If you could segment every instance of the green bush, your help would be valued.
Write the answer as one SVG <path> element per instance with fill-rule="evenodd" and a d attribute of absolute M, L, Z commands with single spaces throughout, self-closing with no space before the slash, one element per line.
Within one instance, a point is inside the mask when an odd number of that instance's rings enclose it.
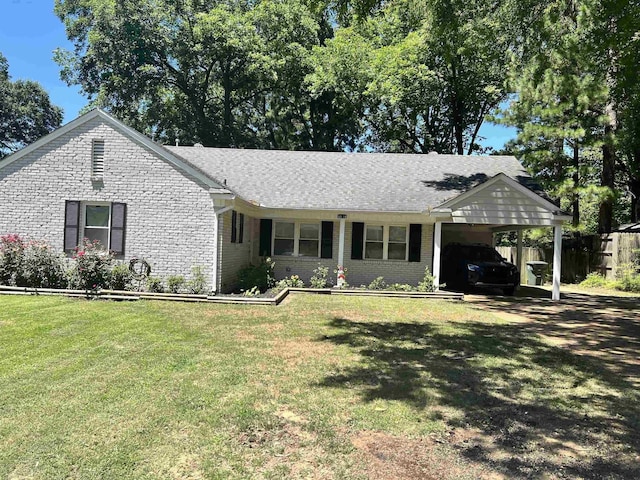
<path fill-rule="evenodd" d="M 434 292 L 436 288 L 435 281 L 435 277 L 431 273 L 428 267 L 426 267 L 423 279 L 417 286 L 417 291 L 422 292 Z"/>
<path fill-rule="evenodd" d="M 20 268 L 24 254 L 25 242 L 19 235 L 15 234 L 0 236 L 0 284 L 5 285 L 16 285 L 16 277 Z"/>
<path fill-rule="evenodd" d="M 301 288 L 305 286 L 303 281 L 296 275 L 291 275 L 293 276 L 283 278 L 277 282 L 275 288 L 279 291 L 289 287 L 296 288 Z"/>
<path fill-rule="evenodd" d="M 107 288 L 110 284 L 111 274 L 111 269 L 115 261 L 114 255 L 103 248 L 99 241 L 91 242 L 85 238 L 82 245 L 76 248 L 73 257 L 75 264 L 71 272 L 70 284 L 75 288 L 87 290 L 95 290 L 103 288 Z"/>
<path fill-rule="evenodd" d="M 310 286 L 313 288 L 326 288 L 329 284 L 328 280 L 328 276 L 329 268 L 318 263 L 318 267 L 313 270 L 313 275 L 310 279 Z"/>
<path fill-rule="evenodd" d="M 162 280 L 160 277 L 148 276 L 146 283 L 146 288 L 148 292 L 155 293 L 164 293 L 164 288 Z"/>
<path fill-rule="evenodd" d="M 250 265 L 241 269 L 238 273 L 238 288 L 242 291 L 247 291 L 256 286 L 262 293 L 275 285 L 275 280 L 273 272 L 275 264 L 270 258 L 263 258 L 259 265 Z"/>
<path fill-rule="evenodd" d="M 50 245 L 43 241 L 30 241 L 23 248 L 22 257 L 15 275 L 15 281 L 16 285 L 21 286 L 39 288 L 66 288 L 68 284 L 66 258 L 63 254 L 54 252 Z"/>
<path fill-rule="evenodd" d="M 174 293 L 175 294 L 180 293 L 186 282 L 184 276 L 180 275 L 172 275 L 166 278 L 167 286 L 170 293 Z"/>
<path fill-rule="evenodd" d="M 380 276 L 376 278 L 369 284 L 367 288 L 370 290 L 384 290 L 387 288 L 387 284 L 384 280 L 384 276 Z"/>
<path fill-rule="evenodd" d="M 393 291 L 411 292 L 416 290 L 416 287 L 413 286 L 408 284 L 403 284 L 396 283 L 389 285 L 387 289 Z"/>
<path fill-rule="evenodd" d="M 588 274 L 586 278 L 579 284 L 581 287 L 594 288 L 615 288 L 615 282 L 608 280 L 602 275 L 596 272 L 593 272 Z"/>
<path fill-rule="evenodd" d="M 638 266 L 633 263 L 620 265 L 617 270 L 617 276 L 618 280 L 616 286 L 617 289 L 628 292 L 640 292 L 640 274 L 638 271 Z"/>
<path fill-rule="evenodd" d="M 128 264 L 120 263 L 115 265 L 111 271 L 110 282 L 110 288 L 116 290 L 133 290 L 133 276 L 130 270 Z"/>
<path fill-rule="evenodd" d="M 196 294 L 204 294 L 208 292 L 208 284 L 202 268 L 201 266 L 193 266 L 192 269 L 191 279 L 187 283 L 187 288 L 189 293 Z"/>

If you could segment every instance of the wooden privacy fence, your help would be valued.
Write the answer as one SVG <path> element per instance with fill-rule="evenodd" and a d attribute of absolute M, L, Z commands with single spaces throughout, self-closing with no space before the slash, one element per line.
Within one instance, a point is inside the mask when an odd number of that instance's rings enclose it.
<path fill-rule="evenodd" d="M 589 273 L 596 272 L 611 280 L 615 279 L 620 267 L 637 261 L 640 256 L 640 233 L 615 232 L 610 234 L 584 236 L 576 238 L 564 239 L 562 249 L 562 282 L 569 283 L 578 283 L 586 278 Z M 551 276 L 551 269 L 553 258 L 553 248 L 548 249 L 523 247 L 522 258 L 522 263 L 519 267 L 521 274 L 521 283 L 526 285 L 526 261 L 544 261 L 548 263 L 547 275 Z M 498 252 L 509 261 L 516 263 L 516 247 L 497 247 Z"/>

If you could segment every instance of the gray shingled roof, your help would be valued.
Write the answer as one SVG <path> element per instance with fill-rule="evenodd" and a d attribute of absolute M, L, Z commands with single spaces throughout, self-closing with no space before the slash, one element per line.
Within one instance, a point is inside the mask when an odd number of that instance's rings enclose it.
<path fill-rule="evenodd" d="M 314 209 L 416 212 L 435 207 L 501 172 L 535 190 L 535 183 L 514 156 L 476 156 L 361 153 L 286 151 L 165 146 L 169 151 L 179 156 L 219 182 L 226 182 L 228 188 L 244 199 L 270 208 L 303 208 Z"/>

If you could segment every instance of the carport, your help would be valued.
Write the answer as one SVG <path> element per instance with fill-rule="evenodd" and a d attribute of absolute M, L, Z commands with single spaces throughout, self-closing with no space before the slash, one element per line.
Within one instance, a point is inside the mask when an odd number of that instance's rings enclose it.
<path fill-rule="evenodd" d="M 560 300 L 561 257 L 562 249 L 562 223 L 572 218 L 546 198 L 503 173 L 500 173 L 483 183 L 454 198 L 447 201 L 431 211 L 431 215 L 436 217 L 434 232 L 433 273 L 437 286 L 440 280 L 441 264 L 441 252 L 446 242 L 457 241 L 490 243 L 494 233 L 504 231 L 517 231 L 517 265 L 521 265 L 522 253 L 522 231 L 531 228 L 550 227 L 554 229 L 553 277 L 552 300 Z"/>

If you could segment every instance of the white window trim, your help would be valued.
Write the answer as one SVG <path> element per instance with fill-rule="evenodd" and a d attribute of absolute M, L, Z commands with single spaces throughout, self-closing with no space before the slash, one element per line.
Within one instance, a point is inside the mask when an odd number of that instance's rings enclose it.
<path fill-rule="evenodd" d="M 81 245 L 85 238 L 86 220 L 86 212 L 87 206 L 109 206 L 109 219 L 107 227 L 90 227 L 88 228 L 105 229 L 109 232 L 108 237 L 108 245 L 104 247 L 108 250 L 110 249 L 111 235 L 112 211 L 112 202 L 87 201 L 85 202 L 81 202 L 81 221 L 79 226 L 80 230 L 79 240 Z"/>
<path fill-rule="evenodd" d="M 293 257 L 307 259 L 317 259 L 321 257 L 322 239 L 322 222 L 285 220 L 273 220 L 272 236 L 271 241 L 271 253 L 273 257 L 291 258 Z M 294 251 L 292 255 L 275 254 L 276 226 L 277 223 L 294 223 Z M 304 256 L 299 254 L 300 231 L 300 227 L 302 224 L 309 225 L 318 225 L 318 247 L 317 256 Z M 302 239 L 305 240 L 313 240 L 311 239 Z"/>
<path fill-rule="evenodd" d="M 409 251 L 409 225 L 396 224 L 366 223 L 365 222 L 363 236 L 363 253 L 362 258 L 366 261 L 382 261 L 380 260 L 389 261 L 404 262 L 408 261 Z M 390 227 L 401 227 L 405 228 L 405 255 L 404 259 L 389 259 L 388 257 L 389 237 Z M 383 227 L 383 255 L 382 259 L 376 258 L 367 258 L 366 254 L 367 242 L 367 226 L 376 227 Z M 401 243 L 399 242 L 390 242 L 393 243 Z"/>

